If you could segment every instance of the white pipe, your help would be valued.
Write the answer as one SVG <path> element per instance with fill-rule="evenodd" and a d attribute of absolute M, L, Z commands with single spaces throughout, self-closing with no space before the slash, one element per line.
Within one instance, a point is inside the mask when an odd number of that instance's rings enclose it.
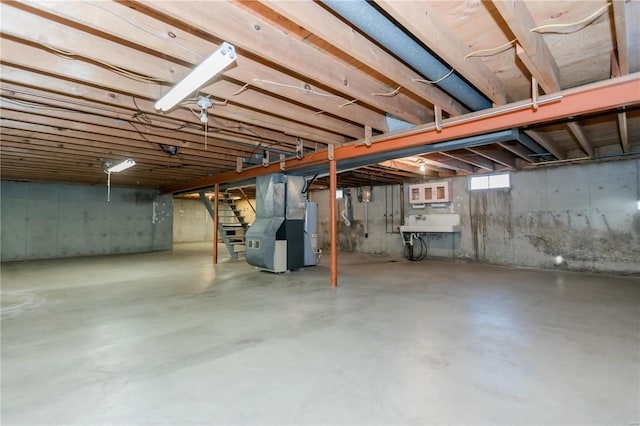
<path fill-rule="evenodd" d="M 370 203 L 364 203 L 364 237 L 367 238 L 368 238 L 368 204 Z"/>

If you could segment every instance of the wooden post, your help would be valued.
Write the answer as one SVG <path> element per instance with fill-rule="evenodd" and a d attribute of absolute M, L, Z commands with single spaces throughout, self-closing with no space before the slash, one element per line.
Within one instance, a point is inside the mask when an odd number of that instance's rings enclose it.
<path fill-rule="evenodd" d="M 337 206 L 336 199 L 337 181 L 336 160 L 332 159 L 330 162 L 330 246 L 331 254 L 330 252 L 331 259 L 330 266 L 331 270 L 330 274 L 331 278 L 331 287 L 336 289 L 337 285 Z"/>
<path fill-rule="evenodd" d="M 219 184 L 215 184 L 214 189 L 214 203 L 213 210 L 214 208 L 213 221 L 213 265 L 217 264 L 218 260 L 218 225 L 219 193 Z"/>

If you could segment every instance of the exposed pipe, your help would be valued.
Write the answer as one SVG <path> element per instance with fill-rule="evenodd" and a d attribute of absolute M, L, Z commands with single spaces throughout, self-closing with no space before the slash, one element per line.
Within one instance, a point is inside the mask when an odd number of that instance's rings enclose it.
<path fill-rule="evenodd" d="M 437 80 L 449 73 L 451 68 L 443 63 L 410 37 L 400 28 L 372 6 L 365 0 L 323 0 L 323 3 L 408 64 L 430 80 Z M 490 108 L 492 104 L 486 97 L 454 73 L 436 84 L 474 111 Z"/>
<path fill-rule="evenodd" d="M 370 203 L 366 202 L 368 203 L 364 203 L 364 238 L 368 238 L 368 204 Z"/>

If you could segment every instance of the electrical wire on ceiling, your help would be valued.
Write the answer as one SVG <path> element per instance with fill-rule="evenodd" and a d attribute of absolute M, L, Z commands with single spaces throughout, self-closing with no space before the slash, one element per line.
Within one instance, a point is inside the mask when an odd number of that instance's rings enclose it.
<path fill-rule="evenodd" d="M 344 98 L 340 96 L 329 93 L 325 93 L 315 90 L 311 89 L 311 86 L 307 84 L 303 87 L 282 83 L 272 81 L 258 78 L 254 78 L 253 81 L 258 82 L 269 84 L 277 86 L 289 88 L 301 91 L 323 97 L 335 98 L 339 99 L 344 100 Z M 341 108 L 352 104 L 358 101 L 357 99 L 354 99 L 339 105 L 338 108 Z M 323 110 L 320 110 L 313 113 L 312 116 L 322 114 L 327 112 Z"/>
<path fill-rule="evenodd" d="M 470 57 L 479 56 L 492 56 L 496 54 L 501 53 L 506 50 L 511 48 L 513 44 L 517 42 L 517 37 L 507 42 L 495 47 L 491 48 L 476 50 L 469 53 L 462 58 L 466 59 Z"/>
<path fill-rule="evenodd" d="M 142 82 L 157 84 L 164 81 L 164 80 L 139 74 L 125 69 L 105 61 L 68 51 L 57 48 L 41 42 L 34 42 L 37 44 L 47 49 L 52 51 L 65 59 L 74 60 L 74 58 L 81 58 L 104 65 L 114 72 L 125 77 Z"/>
<path fill-rule="evenodd" d="M 22 90 L 14 88 L 8 88 L 5 86 L 0 86 L 0 90 L 3 90 L 13 94 L 13 93 L 25 95 L 48 100 L 56 102 L 64 103 L 76 106 L 114 113 L 118 113 L 112 109 L 100 106 L 95 105 L 91 105 L 84 103 L 70 100 L 66 99 L 61 99 L 54 97 Z M 93 114 L 77 110 L 71 108 L 59 107 L 55 107 L 56 108 L 66 111 L 75 111 L 88 114 Z M 45 108 L 53 109 L 54 107 L 47 107 Z M 26 102 L 25 100 L 20 102 Z M 43 110 L 45 107 L 42 107 Z"/>
<path fill-rule="evenodd" d="M 370 95 L 374 96 L 378 96 L 391 97 L 396 96 L 399 92 L 402 86 L 398 86 L 396 89 L 391 92 L 386 93 L 379 93 L 375 92 Z"/>
<path fill-rule="evenodd" d="M 25 107 L 37 109 L 57 111 L 61 111 L 66 112 L 71 111 L 71 109 L 61 107 L 49 106 L 44 105 L 15 99 L 7 97 L 4 95 L 0 95 L 0 99 L 6 102 Z"/>
<path fill-rule="evenodd" d="M 569 23 L 548 24 L 535 27 L 530 29 L 530 32 L 547 33 L 553 33 L 557 32 L 562 33 L 571 33 L 583 29 L 586 25 L 590 24 L 599 17 L 610 7 L 611 7 L 612 3 L 608 3 L 588 16 L 578 21 Z M 577 27 L 572 31 L 568 31 L 566 32 L 557 30 L 563 29 L 572 28 Z"/>
<path fill-rule="evenodd" d="M 143 140 L 158 148 L 163 152 L 171 156 L 179 154 L 179 147 L 176 146 L 152 142 L 137 128 L 136 124 L 154 132 L 178 133 L 185 128 L 191 128 L 190 123 L 182 122 L 180 126 L 176 128 L 168 129 L 159 126 L 154 122 L 158 121 L 170 123 L 165 119 L 151 119 L 139 108 L 136 97 L 132 95 L 132 100 L 136 110 L 132 115 L 132 119 L 137 123 L 119 118 L 119 120 L 128 122 Z M 0 89 L 8 92 L 31 96 L 57 102 L 94 109 L 107 112 L 114 114 L 121 114 L 121 111 L 99 106 L 94 106 L 83 103 L 30 92 L 13 88 L 9 88 L 0 86 Z M 6 102 L 30 108 L 68 112 L 91 115 L 96 115 L 95 113 L 64 107 L 47 106 L 43 104 L 36 103 L 14 99 L 0 94 L 0 98 Z M 257 133 L 253 129 L 257 126 L 247 126 L 241 122 L 239 125 L 231 126 L 223 124 L 218 121 L 223 128 L 239 130 L 246 130 L 264 142 L 265 138 Z M 265 148 L 280 145 L 282 144 L 277 141 L 271 141 L 264 144 Z M 245 144 L 240 142 L 230 140 L 227 142 L 242 146 L 247 146 L 254 147 L 255 145 L 249 143 Z M 180 158 L 184 157 L 180 152 Z"/>
<path fill-rule="evenodd" d="M 103 10 L 123 20 L 134 27 L 139 29 L 154 37 L 159 39 L 164 42 L 170 43 L 183 50 L 195 56 L 199 59 L 204 59 L 204 56 L 193 50 L 181 44 L 174 39 L 169 36 L 165 37 L 148 29 L 141 25 L 129 19 L 114 11 L 95 2 L 89 2 L 85 0 L 81 1 L 86 4 Z"/>
<path fill-rule="evenodd" d="M 452 69 L 446 74 L 438 79 L 434 80 L 419 79 L 413 78 L 412 77 L 412 81 L 417 82 L 423 83 L 431 85 L 435 85 L 435 84 L 439 83 L 452 75 L 454 71 L 454 68 L 450 68 Z"/>
<path fill-rule="evenodd" d="M 529 32 L 548 33 L 559 32 L 557 33 L 567 34 L 581 30 L 591 23 L 605 12 L 610 6 L 611 6 L 611 2 L 607 4 L 588 16 L 576 22 L 553 24 L 548 24 L 535 27 L 530 29 Z M 482 49 L 470 52 L 470 53 L 464 56 L 464 59 L 475 56 L 491 56 L 500 53 L 510 47 L 519 40 L 515 38 L 494 48 Z M 577 27 L 575 30 L 567 32 L 557 31 L 552 31 L 555 29 L 570 28 Z M 544 31 L 546 30 L 553 30 L 551 31 Z"/>

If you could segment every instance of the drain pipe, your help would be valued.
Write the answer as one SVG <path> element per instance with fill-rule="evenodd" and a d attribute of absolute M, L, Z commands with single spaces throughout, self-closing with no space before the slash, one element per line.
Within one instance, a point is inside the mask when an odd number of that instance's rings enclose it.
<path fill-rule="evenodd" d="M 401 29 L 372 6 L 365 0 L 323 0 L 324 4 L 397 56 L 430 80 L 437 80 L 450 72 L 451 67 L 443 63 L 410 37 Z M 478 91 L 454 73 L 437 84 L 444 90 L 469 108 L 474 111 L 490 108 L 493 104 Z"/>

